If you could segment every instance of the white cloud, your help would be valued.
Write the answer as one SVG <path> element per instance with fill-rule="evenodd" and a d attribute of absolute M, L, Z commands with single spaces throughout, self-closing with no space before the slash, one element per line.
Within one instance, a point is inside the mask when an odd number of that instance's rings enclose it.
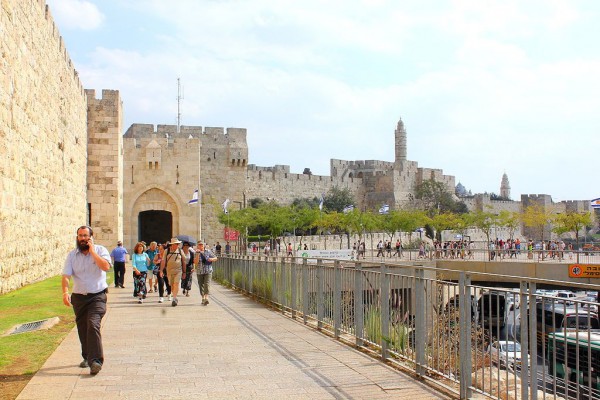
<path fill-rule="evenodd" d="M 50 6 L 50 10 L 54 18 L 62 29 L 86 30 L 94 30 L 101 26 L 104 20 L 104 16 L 100 11 L 96 5 L 89 1 L 83 0 L 47 0 Z"/>

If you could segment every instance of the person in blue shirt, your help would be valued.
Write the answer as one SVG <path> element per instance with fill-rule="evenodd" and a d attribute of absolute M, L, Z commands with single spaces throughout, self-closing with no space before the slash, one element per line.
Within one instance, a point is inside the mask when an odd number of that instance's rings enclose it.
<path fill-rule="evenodd" d="M 101 321 L 106 312 L 107 293 L 106 272 L 111 268 L 109 251 L 103 246 L 94 244 L 92 227 L 82 226 L 77 229 L 76 248 L 69 253 L 65 262 L 62 275 L 63 304 L 69 307 L 73 306 L 79 339 L 81 344 L 81 354 L 84 360 L 78 365 L 82 368 L 90 367 L 90 374 L 95 375 L 101 371 L 104 359 L 101 335 Z M 72 294 L 68 294 L 71 277 L 73 281 Z"/>
<path fill-rule="evenodd" d="M 117 247 L 113 249 L 110 255 L 112 259 L 114 267 L 114 284 L 116 288 L 119 287 L 124 288 L 125 265 L 126 261 L 127 250 L 123 246 L 122 241 L 117 241 Z"/>
<path fill-rule="evenodd" d="M 132 264 L 134 284 L 134 296 L 138 296 L 138 303 L 143 303 L 143 299 L 145 299 L 147 294 L 146 281 L 148 271 L 148 267 L 151 263 L 150 259 L 144 251 L 144 245 L 139 241 L 134 248 L 134 253 L 132 256 Z"/>

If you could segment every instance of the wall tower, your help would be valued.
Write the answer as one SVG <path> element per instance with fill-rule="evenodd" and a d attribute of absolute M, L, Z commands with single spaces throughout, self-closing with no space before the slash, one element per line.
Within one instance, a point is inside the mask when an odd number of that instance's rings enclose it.
<path fill-rule="evenodd" d="M 510 199 L 510 184 L 506 173 L 504 173 L 502 177 L 500 189 L 500 196 L 505 199 Z"/>
<path fill-rule="evenodd" d="M 401 164 L 403 162 L 407 161 L 407 136 L 403 121 L 399 119 L 395 133 L 395 158 L 396 164 Z"/>

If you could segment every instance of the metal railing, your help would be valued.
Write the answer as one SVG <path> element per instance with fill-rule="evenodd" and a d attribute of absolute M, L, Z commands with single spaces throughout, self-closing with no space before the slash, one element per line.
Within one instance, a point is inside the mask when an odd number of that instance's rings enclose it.
<path fill-rule="evenodd" d="M 214 273 L 215 279 L 238 288 L 278 308 L 283 313 L 358 347 L 377 354 L 383 359 L 411 368 L 420 376 L 454 391 L 462 398 L 470 398 L 475 392 L 490 398 L 600 399 L 600 328 L 597 295 L 600 285 L 563 284 L 575 287 L 582 293 L 593 290 L 594 300 L 579 298 L 559 298 L 559 293 L 536 291 L 538 284 L 548 285 L 549 281 L 523 280 L 517 289 L 487 287 L 472 284 L 470 274 L 461 271 L 459 282 L 443 280 L 444 270 L 381 263 L 375 267 L 358 262 L 280 258 L 233 257 L 220 259 Z"/>

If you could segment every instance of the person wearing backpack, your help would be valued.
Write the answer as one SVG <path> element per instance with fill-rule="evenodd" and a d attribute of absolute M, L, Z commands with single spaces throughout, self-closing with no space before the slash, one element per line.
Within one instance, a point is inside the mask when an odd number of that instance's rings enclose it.
<path fill-rule="evenodd" d="M 177 296 L 181 279 L 186 277 L 186 273 L 184 261 L 185 259 L 183 252 L 179 247 L 180 241 L 176 238 L 172 238 L 168 247 L 165 251 L 161 264 L 159 276 L 164 276 L 165 272 L 171 287 L 171 293 L 173 297 L 171 305 L 174 307 L 178 305 L 178 300 Z"/>
<path fill-rule="evenodd" d="M 185 277 L 181 281 L 181 287 L 183 290 L 182 294 L 189 298 L 192 284 L 192 274 L 194 270 L 195 265 L 197 262 L 194 251 L 191 247 L 191 243 L 187 242 L 183 242 L 182 250 L 184 255 L 184 262 L 186 266 L 185 273 Z"/>
<path fill-rule="evenodd" d="M 213 270 L 212 263 L 218 260 L 217 258 L 211 250 L 205 249 L 203 242 L 198 242 L 198 251 L 199 259 L 198 263 L 202 263 L 197 269 L 197 273 L 198 283 L 200 291 L 202 298 L 202 305 L 208 305 L 209 303 L 208 297 L 210 289 L 210 284 Z"/>

